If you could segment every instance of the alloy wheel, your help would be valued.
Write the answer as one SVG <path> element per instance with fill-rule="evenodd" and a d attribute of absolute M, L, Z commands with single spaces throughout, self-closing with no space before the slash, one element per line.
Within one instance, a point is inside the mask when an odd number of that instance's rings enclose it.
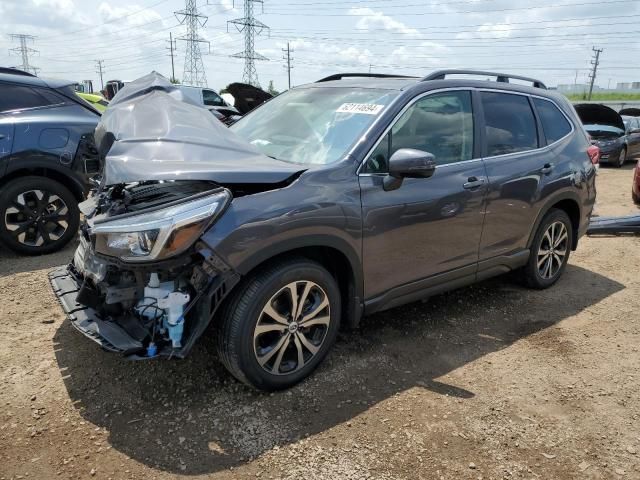
<path fill-rule="evenodd" d="M 286 375 L 300 370 L 318 353 L 326 337 L 331 320 L 329 299 L 325 291 L 316 282 L 301 280 L 287 284 L 271 297 L 261 311 L 253 334 L 254 353 L 259 365 L 267 372 L 274 375 Z"/>
<path fill-rule="evenodd" d="M 544 279 L 550 279 L 555 277 L 560 270 L 566 257 L 569 239 L 567 229 L 563 222 L 557 221 L 549 225 L 542 238 L 537 256 L 537 266 L 539 275 Z"/>
<path fill-rule="evenodd" d="M 32 247 L 38 247 L 49 244 L 60 239 L 65 233 L 69 226 L 69 210 L 67 205 L 59 196 L 44 190 L 37 189 L 25 191 L 16 196 L 5 211 L 4 221 L 6 230 L 21 244 Z"/>

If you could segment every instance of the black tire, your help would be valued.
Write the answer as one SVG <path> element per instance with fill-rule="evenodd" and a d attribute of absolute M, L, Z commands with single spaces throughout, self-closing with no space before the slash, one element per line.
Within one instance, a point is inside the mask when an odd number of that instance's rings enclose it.
<path fill-rule="evenodd" d="M 618 159 L 612 164 L 617 168 L 621 168 L 625 164 L 627 157 L 627 150 L 624 146 L 621 150 Z"/>
<path fill-rule="evenodd" d="M 79 225 L 79 212 L 77 200 L 68 188 L 56 181 L 41 176 L 29 176 L 10 181 L 0 189 L 0 241 L 8 248 L 18 253 L 29 255 L 47 254 L 61 249 L 76 235 Z"/>
<path fill-rule="evenodd" d="M 527 264 L 522 270 L 523 278 L 526 285 L 531 288 L 538 289 L 544 289 L 549 287 L 556 283 L 563 273 L 566 267 L 571 251 L 573 239 L 573 229 L 571 221 L 569 217 L 565 211 L 557 209 L 551 209 L 545 216 L 540 224 L 536 233 L 530 249 L 531 253 Z M 558 222 L 564 226 L 566 237 L 566 242 L 559 244 L 552 249 L 548 249 L 549 242 L 550 237 L 545 235 L 553 224 L 555 229 L 558 229 Z M 546 258 L 542 252 L 550 250 L 551 262 L 550 270 L 547 272 L 548 260 L 539 267 L 539 262 Z M 555 252 L 561 252 L 563 249 L 565 253 L 561 262 L 557 261 L 561 254 Z M 563 235 L 559 234 L 556 238 L 560 238 Z M 551 276 L 546 276 L 547 273 Z"/>
<path fill-rule="evenodd" d="M 309 375 L 326 356 L 335 341 L 339 329 L 341 306 L 340 292 L 335 279 L 323 266 L 311 260 L 296 257 L 260 269 L 245 279 L 225 303 L 219 316 L 219 323 L 217 335 L 217 350 L 221 361 L 233 376 L 242 382 L 261 390 L 270 391 L 284 389 L 294 385 Z M 290 330 L 260 334 L 255 331 L 260 321 L 265 318 L 264 310 L 268 304 L 273 306 L 272 299 L 290 284 L 296 282 L 303 286 L 305 281 L 314 284 L 319 288 L 316 293 L 327 299 L 329 310 L 327 315 L 330 319 L 321 341 L 316 354 L 302 347 L 298 335 L 307 331 L 315 334 L 325 326 L 304 327 L 300 326 L 299 332 Z M 263 366 L 259 363 L 257 341 L 254 335 L 273 335 L 275 345 L 284 340 L 284 353 L 280 361 L 292 356 L 297 360 L 298 348 L 311 357 L 301 363 L 296 361 L 296 369 L 289 372 L 273 374 L 274 368 L 280 373 L 281 361 L 277 366 L 271 365 L 271 371 L 267 371 L 269 361 Z M 279 350 L 274 345 L 262 359 L 270 354 L 277 359 Z M 282 340 L 288 335 L 288 339 Z"/>

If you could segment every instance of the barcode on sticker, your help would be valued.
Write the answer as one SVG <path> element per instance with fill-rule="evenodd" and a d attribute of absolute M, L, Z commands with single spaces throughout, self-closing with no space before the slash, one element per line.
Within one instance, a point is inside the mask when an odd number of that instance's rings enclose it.
<path fill-rule="evenodd" d="M 343 103 L 337 110 L 338 113 L 356 113 L 373 115 L 377 115 L 384 107 L 384 105 L 373 104 L 351 103 Z"/>

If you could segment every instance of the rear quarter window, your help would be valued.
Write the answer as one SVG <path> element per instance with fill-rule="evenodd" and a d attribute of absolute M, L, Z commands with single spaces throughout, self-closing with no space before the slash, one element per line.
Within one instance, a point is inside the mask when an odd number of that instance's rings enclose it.
<path fill-rule="evenodd" d="M 64 99 L 55 93 L 49 90 L 20 85 L 9 85 L 5 84 L 0 86 L 0 112 L 28 109 L 64 103 Z"/>
<path fill-rule="evenodd" d="M 547 100 L 537 98 L 533 98 L 534 104 L 541 121 L 543 130 L 546 140 L 546 144 L 548 145 L 562 138 L 571 132 L 571 125 L 564 115 L 555 104 Z"/>

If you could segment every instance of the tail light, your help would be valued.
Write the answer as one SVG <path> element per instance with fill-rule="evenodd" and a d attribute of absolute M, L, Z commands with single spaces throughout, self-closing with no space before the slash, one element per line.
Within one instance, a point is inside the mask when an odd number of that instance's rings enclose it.
<path fill-rule="evenodd" d="M 600 159 L 600 150 L 598 146 L 594 145 L 590 145 L 587 149 L 587 152 L 590 159 L 593 165 L 599 165 Z"/>

